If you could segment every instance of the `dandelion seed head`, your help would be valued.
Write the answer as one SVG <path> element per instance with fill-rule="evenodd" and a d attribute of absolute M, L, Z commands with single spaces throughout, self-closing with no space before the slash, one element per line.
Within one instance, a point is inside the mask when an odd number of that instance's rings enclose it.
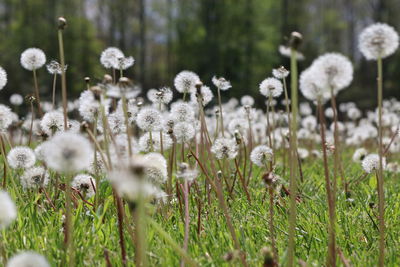
<path fill-rule="evenodd" d="M 298 150 L 298 155 L 300 159 L 304 159 L 308 158 L 310 153 L 309 152 L 307 149 L 299 147 Z"/>
<path fill-rule="evenodd" d="M 144 160 L 148 161 L 148 163 L 144 170 L 145 174 L 145 179 L 150 182 L 156 185 L 160 185 L 166 182 L 167 180 L 168 175 L 167 168 L 167 162 L 164 156 L 159 153 L 153 152 L 144 155 Z"/>
<path fill-rule="evenodd" d="M 45 257 L 32 251 L 24 251 L 10 258 L 6 266 L 7 267 L 50 267 L 50 265 Z"/>
<path fill-rule="evenodd" d="M 0 104 L 0 131 L 2 132 L 6 131 L 11 124 L 12 122 L 12 114 L 11 109 L 7 106 Z"/>
<path fill-rule="evenodd" d="M 317 81 L 321 78 L 320 77 L 316 72 L 314 68 L 310 67 L 302 72 L 300 76 L 299 85 L 300 90 L 305 98 L 311 101 L 316 101 L 320 100 L 322 103 L 329 99 L 330 99 L 330 92 L 328 88 L 324 88 L 319 86 L 324 83 Z"/>
<path fill-rule="evenodd" d="M 199 174 L 197 170 L 193 168 L 190 167 L 188 163 L 182 162 L 181 164 L 180 162 L 176 175 L 176 177 L 182 179 L 187 180 L 189 183 L 193 181 L 197 178 Z"/>
<path fill-rule="evenodd" d="M 55 133 L 64 129 L 64 117 L 62 112 L 58 111 L 51 111 L 46 113 L 45 114 L 40 123 L 40 127 L 44 133 L 45 133 L 49 136 L 51 136 Z"/>
<path fill-rule="evenodd" d="M 365 156 L 361 163 L 363 169 L 366 173 L 370 173 L 379 168 L 379 155 L 377 154 L 370 154 L 366 156 Z M 384 169 L 386 164 L 386 159 L 384 158 L 382 158 L 382 163 Z"/>
<path fill-rule="evenodd" d="M 56 75 L 61 75 L 62 73 L 62 68 L 61 64 L 54 60 L 51 61 L 51 62 L 46 65 L 46 68 L 49 73 L 53 75 L 58 74 Z M 64 71 L 65 73 L 69 65 L 64 65 Z"/>
<path fill-rule="evenodd" d="M 195 130 L 194 125 L 188 122 L 179 122 L 174 125 L 173 132 L 177 140 L 177 142 L 182 143 L 184 143 L 189 141 L 194 138 L 195 132 Z"/>
<path fill-rule="evenodd" d="M 282 56 L 290 58 L 291 56 L 291 48 L 286 46 L 280 45 L 279 48 L 279 52 Z M 301 52 L 297 51 L 296 52 L 296 57 L 298 61 L 301 61 L 305 59 L 304 55 Z"/>
<path fill-rule="evenodd" d="M 260 92 L 263 95 L 267 97 L 274 97 L 272 98 L 278 97 L 282 94 L 283 90 L 283 88 L 282 84 L 278 79 L 274 78 L 267 78 L 261 82 L 259 86 Z"/>
<path fill-rule="evenodd" d="M 273 152 L 271 148 L 265 145 L 259 145 L 253 149 L 250 155 L 250 160 L 256 165 L 261 167 L 265 166 L 266 163 L 272 161 L 273 157 Z"/>
<path fill-rule="evenodd" d="M 118 69 L 120 69 L 125 70 L 133 66 L 135 62 L 134 58 L 131 56 L 127 57 L 124 57 L 118 58 Z"/>
<path fill-rule="evenodd" d="M 200 99 L 203 106 L 205 106 L 211 102 L 214 97 L 214 96 L 211 90 L 208 86 L 204 86 L 203 84 L 200 89 Z M 198 92 L 195 92 L 191 93 L 191 102 L 194 103 L 198 103 L 197 96 L 198 98 Z"/>
<path fill-rule="evenodd" d="M 10 97 L 10 103 L 15 106 L 20 106 L 23 102 L 23 97 L 19 94 L 12 94 Z"/>
<path fill-rule="evenodd" d="M 177 91 L 181 93 L 194 93 L 196 89 L 195 87 L 200 81 L 200 79 L 196 73 L 189 71 L 183 71 L 179 73 L 175 77 L 174 81 L 174 85 Z"/>
<path fill-rule="evenodd" d="M 118 69 L 119 67 L 119 60 L 120 58 L 124 58 L 124 54 L 123 53 L 120 49 L 113 47 L 109 47 L 102 52 L 100 58 L 100 63 L 107 69 L 112 69 L 110 68 Z"/>
<path fill-rule="evenodd" d="M 368 151 L 364 148 L 358 148 L 358 150 L 357 148 L 353 154 L 352 158 L 353 162 L 360 163 L 362 162 L 365 157 L 368 153 Z"/>
<path fill-rule="evenodd" d="M 46 57 L 44 52 L 40 49 L 36 48 L 27 48 L 21 55 L 20 61 L 22 66 L 26 69 L 32 71 L 40 68 L 44 65 L 46 61 Z"/>
<path fill-rule="evenodd" d="M 163 87 L 158 90 L 152 89 L 154 90 L 149 90 L 147 95 L 149 100 L 153 103 L 156 104 L 168 104 L 172 101 L 173 97 L 173 93 L 171 89 L 168 87 Z"/>
<path fill-rule="evenodd" d="M 236 157 L 238 153 L 238 146 L 235 139 L 228 138 L 224 138 L 220 137 L 221 138 L 216 139 L 214 143 L 211 148 L 211 152 L 215 154 L 216 159 L 221 159 L 225 158 L 232 159 Z"/>
<path fill-rule="evenodd" d="M 276 69 L 273 69 L 272 73 L 273 75 L 276 79 L 282 79 L 286 78 L 289 74 L 290 72 L 284 67 L 282 66 Z"/>
<path fill-rule="evenodd" d="M 217 78 L 215 75 L 212 79 L 213 84 L 219 89 L 223 91 L 225 91 L 231 88 L 232 87 L 230 82 L 223 77 L 221 77 Z"/>
<path fill-rule="evenodd" d="M 326 53 L 315 60 L 312 65 L 316 76 L 319 78 L 315 80 L 319 88 L 328 88 L 328 90 L 333 89 L 334 91 L 341 90 L 349 86 L 353 78 L 353 68 L 352 64 L 348 58 L 338 53 Z"/>
<path fill-rule="evenodd" d="M 242 106 L 253 106 L 255 101 L 254 102 L 254 98 L 248 95 L 243 95 L 245 96 L 242 96 L 240 101 Z"/>
<path fill-rule="evenodd" d="M 68 173 L 80 171 L 86 169 L 90 166 L 92 153 L 93 153 L 91 146 L 89 142 L 86 138 L 81 135 L 75 133 L 67 132 L 59 132 L 51 139 L 48 142 L 44 147 L 43 153 L 45 156 L 45 161 L 49 167 L 59 172 Z"/>
<path fill-rule="evenodd" d="M 7 160 L 11 168 L 15 169 L 22 168 L 28 168 L 32 167 L 35 163 L 36 161 L 36 157 L 33 151 L 33 150 L 28 147 L 22 146 L 18 146 L 13 148 L 12 148 L 9 152 L 7 156 Z"/>
<path fill-rule="evenodd" d="M 150 133 L 148 132 L 141 136 L 138 142 L 139 148 L 140 151 L 145 152 L 149 152 L 153 147 L 153 151 L 160 151 L 161 149 L 160 134 L 158 133 L 154 133 L 152 134 L 152 138 L 150 138 Z M 173 142 L 172 138 L 167 134 L 163 132 L 162 134 L 163 144 L 163 149 L 166 150 L 170 148 L 172 146 Z"/>
<path fill-rule="evenodd" d="M 80 192 L 81 195 L 88 199 L 95 195 L 96 182 L 94 178 L 92 176 L 85 174 L 77 174 L 73 179 L 71 183 L 71 186 Z"/>
<path fill-rule="evenodd" d="M 3 191 L 0 190 L 0 229 L 3 229 L 10 225 L 17 217 L 17 211 L 16 207 L 14 203 L 7 192 Z"/>
<path fill-rule="evenodd" d="M 162 125 L 162 117 L 160 112 L 154 108 L 146 107 L 147 108 L 142 108 L 138 113 L 136 122 L 139 128 L 145 131 L 157 131 L 161 129 Z"/>
<path fill-rule="evenodd" d="M 394 28 L 384 23 L 376 23 L 369 26 L 362 31 L 359 37 L 359 48 L 361 52 L 367 60 L 376 60 L 380 57 L 385 58 L 393 54 L 397 49 L 399 45 L 399 37 L 397 33 Z"/>
<path fill-rule="evenodd" d="M 193 107 L 193 106 L 188 103 L 184 102 L 176 102 L 171 105 L 171 115 L 173 118 L 175 122 L 193 122 L 195 117 L 195 113 Z"/>
<path fill-rule="evenodd" d="M 39 166 L 37 167 L 33 167 L 25 170 L 25 171 L 20 178 L 22 186 L 26 189 L 33 188 L 44 187 L 48 184 L 49 180 L 49 174 L 43 167 Z"/>
<path fill-rule="evenodd" d="M 7 74 L 5 70 L 0 66 L 0 90 L 2 90 L 5 86 L 6 85 L 8 80 L 7 78 Z"/>

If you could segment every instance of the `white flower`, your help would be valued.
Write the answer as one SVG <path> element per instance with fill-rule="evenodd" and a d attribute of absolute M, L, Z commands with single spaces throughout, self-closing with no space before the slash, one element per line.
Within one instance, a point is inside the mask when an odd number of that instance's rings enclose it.
<path fill-rule="evenodd" d="M 0 90 L 4 88 L 4 87 L 7 83 L 7 74 L 5 70 L 0 66 Z"/>
<path fill-rule="evenodd" d="M 79 174 L 77 175 L 76 175 L 71 183 L 71 186 L 80 192 L 81 195 L 86 198 L 90 198 L 95 195 L 96 186 L 96 182 L 92 176 L 84 174 Z"/>
<path fill-rule="evenodd" d="M 59 132 L 50 140 L 46 144 L 43 149 L 44 149 L 43 153 L 45 157 L 45 161 L 49 167 L 57 171 L 62 172 L 76 172 L 85 169 L 89 167 L 91 162 L 91 157 L 93 152 L 90 144 L 88 140 L 81 135 L 70 132 Z"/>
<path fill-rule="evenodd" d="M 11 124 L 12 122 L 12 114 L 11 109 L 7 106 L 0 104 L 0 131 L 2 132 L 6 131 Z"/>
<path fill-rule="evenodd" d="M 40 123 L 40 126 L 43 132 L 47 134 L 48 136 L 52 136 L 55 133 L 64 129 L 64 116 L 62 112 L 58 111 L 50 111 L 45 114 L 42 119 Z"/>
<path fill-rule="evenodd" d="M 16 207 L 14 203 L 7 192 L 3 191 L 0 190 L 0 229 L 3 229 L 12 223 L 17 217 L 17 211 Z"/>
<path fill-rule="evenodd" d="M 359 148 L 357 149 L 356 149 L 352 157 L 353 162 L 359 163 L 363 162 L 362 161 L 368 153 L 369 152 L 365 149 L 363 148 Z"/>
<path fill-rule="evenodd" d="M 44 256 L 43 256 L 32 251 L 25 251 L 11 257 L 8 262 L 6 266 L 7 267 L 50 267 L 50 265 Z"/>
<path fill-rule="evenodd" d="M 189 141 L 193 138 L 195 134 L 195 130 L 192 124 L 188 122 L 179 122 L 174 125 L 173 131 L 178 143 L 184 143 Z"/>
<path fill-rule="evenodd" d="M 193 107 L 193 106 L 188 103 L 184 102 L 176 102 L 171 105 L 171 115 L 175 122 L 192 122 L 194 121 L 195 113 Z"/>
<path fill-rule="evenodd" d="M 261 82 L 259 86 L 261 94 L 267 97 L 271 96 L 272 97 L 278 97 L 282 94 L 283 90 L 283 88 L 282 84 L 278 79 L 274 78 L 267 78 Z"/>
<path fill-rule="evenodd" d="M 271 148 L 265 145 L 259 145 L 253 149 L 250 155 L 250 158 L 252 162 L 256 165 L 262 167 L 263 165 L 264 167 L 267 162 L 272 161 L 273 157 L 273 152 Z"/>
<path fill-rule="evenodd" d="M 253 106 L 255 101 L 254 102 L 254 98 L 248 95 L 243 95 L 245 96 L 242 96 L 240 101 L 242 106 Z"/>
<path fill-rule="evenodd" d="M 137 116 L 137 118 L 136 122 L 139 128 L 145 131 L 157 131 L 161 129 L 162 125 L 162 120 L 161 113 L 157 110 L 153 108 L 148 108 L 148 107 L 140 110 Z"/>
<path fill-rule="evenodd" d="M 290 59 L 291 55 L 291 51 L 290 47 L 285 46 L 281 45 L 279 47 L 279 52 L 282 56 L 289 57 Z M 296 51 L 296 56 L 297 60 L 302 61 L 300 60 L 304 60 L 304 55 L 298 51 Z"/>
<path fill-rule="evenodd" d="M 176 75 L 176 76 L 174 80 L 174 84 L 177 91 L 181 93 L 191 93 L 195 92 L 196 88 L 195 89 L 196 84 L 200 82 L 200 77 L 199 79 L 198 75 L 193 72 L 189 71 L 183 71 Z"/>
<path fill-rule="evenodd" d="M 361 52 L 367 60 L 376 60 L 380 57 L 385 58 L 393 54 L 397 49 L 399 45 L 399 38 L 398 34 L 393 27 L 383 23 L 376 23 L 369 26 L 362 31 L 359 37 L 359 48 Z"/>
<path fill-rule="evenodd" d="M 297 153 L 298 151 L 298 155 L 300 159 L 304 159 L 308 157 L 309 155 L 309 151 L 307 149 L 303 148 L 298 148 Z"/>
<path fill-rule="evenodd" d="M 156 185 L 158 185 L 162 184 L 166 182 L 168 177 L 167 164 L 167 162 L 164 156 L 159 153 L 152 152 L 152 153 L 145 154 L 143 159 L 148 163 L 144 171 L 146 180 Z"/>
<path fill-rule="evenodd" d="M 370 173 L 375 170 L 379 168 L 379 155 L 377 154 L 370 154 L 366 156 L 365 157 L 362 161 L 362 167 L 363 169 L 366 173 Z M 383 157 L 382 162 L 383 168 L 385 168 L 386 163 L 386 159 L 384 158 Z"/>
<path fill-rule="evenodd" d="M 35 163 L 36 161 L 36 157 L 33 151 L 33 150 L 28 147 L 21 146 L 17 146 L 17 147 L 12 148 L 9 152 L 7 156 L 7 160 L 11 168 L 15 169 L 20 168 L 28 168 L 32 167 Z"/>
<path fill-rule="evenodd" d="M 219 89 L 225 91 L 231 88 L 232 87 L 230 82 L 228 81 L 223 77 L 217 78 L 215 75 L 212 79 L 213 84 Z"/>
<path fill-rule="evenodd" d="M 122 57 L 118 58 L 118 69 L 119 69 L 125 70 L 132 66 L 135 62 L 134 58 L 131 56 L 127 57 Z"/>
<path fill-rule="evenodd" d="M 53 75 L 56 74 L 61 75 L 62 73 L 62 69 L 61 64 L 54 60 L 51 61 L 51 62 L 46 65 L 46 68 L 49 73 Z M 64 71 L 65 73 L 69 65 L 64 65 Z"/>
<path fill-rule="evenodd" d="M 190 183 L 191 182 L 198 177 L 199 174 L 197 170 L 195 169 L 190 168 L 190 167 L 187 163 L 183 162 L 184 163 L 180 163 L 179 166 L 178 170 L 175 177 L 186 180 Z"/>
<path fill-rule="evenodd" d="M 46 62 L 46 58 L 45 54 L 41 49 L 35 48 L 27 48 L 21 55 L 20 62 L 21 60 L 21 65 L 26 69 L 31 71 L 37 69 L 41 68 L 45 63 Z"/>
<path fill-rule="evenodd" d="M 149 99 L 152 103 L 163 104 L 168 104 L 172 101 L 173 95 L 172 91 L 171 89 L 167 87 L 163 87 L 158 90 L 153 89 L 149 90 L 147 95 Z"/>
<path fill-rule="evenodd" d="M 101 53 L 100 60 L 101 64 L 107 69 L 114 68 L 114 69 L 118 69 L 119 67 L 119 58 L 124 58 L 124 55 L 120 49 L 114 47 L 110 47 L 106 49 Z"/>
<path fill-rule="evenodd" d="M 222 138 L 218 138 L 214 143 L 211 148 L 211 152 L 214 153 L 216 158 L 219 159 L 225 158 L 232 159 L 236 157 L 238 153 L 238 146 L 235 140 L 236 139 Z"/>
<path fill-rule="evenodd" d="M 12 94 L 10 97 L 10 103 L 13 105 L 18 106 L 22 104 L 23 102 L 23 97 L 19 94 Z"/>
<path fill-rule="evenodd" d="M 310 67 L 302 72 L 300 76 L 299 86 L 300 90 L 305 98 L 311 101 L 315 101 L 319 100 L 323 102 L 329 99 L 330 99 L 331 95 L 329 88 L 320 87 L 322 83 L 318 80 L 321 78 L 315 70 L 315 68 Z"/>
<path fill-rule="evenodd" d="M 202 86 L 200 89 L 200 99 L 203 106 L 205 106 L 211 102 L 214 96 L 211 90 L 208 86 Z M 197 96 L 197 92 L 192 92 L 191 95 L 191 102 L 194 103 L 198 103 Z"/>
<path fill-rule="evenodd" d="M 335 91 L 348 87 L 353 79 L 353 67 L 351 63 L 348 58 L 338 53 L 326 53 L 315 60 L 311 66 L 314 70 L 315 74 L 319 78 L 315 80 L 318 87 L 323 88 L 328 87 L 329 91 L 331 88 Z"/>
<path fill-rule="evenodd" d="M 33 167 L 26 170 L 20 178 L 22 186 L 25 188 L 32 188 L 45 186 L 48 184 L 49 180 L 49 174 L 43 167 L 39 166 L 37 167 Z"/>
<path fill-rule="evenodd" d="M 310 115 L 302 119 L 301 123 L 302 127 L 303 127 L 310 131 L 315 131 L 315 130 L 317 126 L 317 119 L 312 115 Z"/>
<path fill-rule="evenodd" d="M 274 77 L 278 79 L 282 79 L 286 78 L 289 74 L 289 71 L 287 70 L 282 66 L 276 69 L 273 69 L 272 73 Z"/>

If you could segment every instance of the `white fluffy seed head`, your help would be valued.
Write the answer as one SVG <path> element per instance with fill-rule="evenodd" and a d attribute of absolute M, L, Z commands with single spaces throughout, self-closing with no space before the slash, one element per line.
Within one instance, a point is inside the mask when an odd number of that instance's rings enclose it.
<path fill-rule="evenodd" d="M 140 110 L 137 116 L 137 118 L 136 122 L 139 128 L 145 131 L 157 131 L 161 129 L 162 125 L 162 120 L 161 113 L 157 110 L 153 108 L 147 107 Z"/>
<path fill-rule="evenodd" d="M 46 68 L 49 73 L 53 75 L 58 74 L 56 75 L 61 75 L 62 73 L 62 68 L 61 64 L 54 60 L 50 61 L 46 66 Z M 64 65 L 64 71 L 65 73 L 69 65 Z"/>
<path fill-rule="evenodd" d="M 195 87 L 200 81 L 200 79 L 196 73 L 189 71 L 183 71 L 179 73 L 175 77 L 174 81 L 174 85 L 177 91 L 181 93 L 191 93 L 195 92 L 196 88 Z"/>
<path fill-rule="evenodd" d="M 25 251 L 11 257 L 8 262 L 6 266 L 7 267 L 50 267 L 50 265 L 44 256 L 32 251 Z"/>
<path fill-rule="evenodd" d="M 183 162 L 179 164 L 179 167 L 176 174 L 176 177 L 182 179 L 186 180 L 190 183 L 191 182 L 198 177 L 199 174 L 197 170 L 193 168 L 190 167 L 188 163 Z"/>
<path fill-rule="evenodd" d="M 240 102 L 242 106 L 253 106 L 255 101 L 254 102 L 254 98 L 253 97 L 248 95 L 244 95 L 243 97 L 242 95 Z"/>
<path fill-rule="evenodd" d="M 83 170 L 89 167 L 91 162 L 92 150 L 91 146 L 89 142 L 86 138 L 81 135 L 75 133 L 69 132 L 60 132 L 55 135 L 52 139 L 47 142 L 43 149 L 44 149 L 43 153 L 45 157 L 45 161 L 49 167 L 57 171 L 65 173 L 77 172 L 78 171 Z"/>
<path fill-rule="evenodd" d="M 195 130 L 194 125 L 188 122 L 179 122 L 174 125 L 173 132 L 177 140 L 177 142 L 182 143 L 188 142 L 189 141 L 194 137 L 195 133 Z"/>
<path fill-rule="evenodd" d="M 208 86 L 202 86 L 200 89 L 200 96 L 196 95 L 199 93 L 195 92 L 191 93 L 191 102 L 196 104 L 198 103 L 198 99 L 196 98 L 200 97 L 200 100 L 203 106 L 205 106 L 211 102 L 214 96 L 211 90 Z"/>
<path fill-rule="evenodd" d="M 5 70 L 0 66 L 0 90 L 2 90 L 5 86 L 7 83 L 7 74 Z"/>
<path fill-rule="evenodd" d="M 166 182 L 168 177 L 167 164 L 167 162 L 164 156 L 159 153 L 153 152 L 145 155 L 144 156 L 144 160 L 148 161 L 149 164 L 146 167 L 144 171 L 145 173 L 145 179 L 153 184 L 158 185 L 160 185 Z"/>
<path fill-rule="evenodd" d="M 272 98 L 278 97 L 282 94 L 283 90 L 282 82 L 275 78 L 267 78 L 261 82 L 259 86 L 260 92 L 263 95 L 267 97 L 274 97 Z"/>
<path fill-rule="evenodd" d="M 184 102 L 176 102 L 171 105 L 171 115 L 174 121 L 177 122 L 193 122 L 195 117 L 195 113 L 193 107 L 193 106 L 188 103 Z"/>
<path fill-rule="evenodd" d="M 49 174 L 43 167 L 39 166 L 37 167 L 33 167 L 26 170 L 20 178 L 22 186 L 26 189 L 33 188 L 44 187 L 48 184 L 49 180 Z"/>
<path fill-rule="evenodd" d="M 0 229 L 3 229 L 10 225 L 16 218 L 17 216 L 17 211 L 16 207 L 14 203 L 7 192 L 3 191 L 0 190 Z"/>
<path fill-rule="evenodd" d="M 127 69 L 133 66 L 135 62 L 134 58 L 131 56 L 127 57 L 118 58 L 118 69 L 126 70 Z"/>
<path fill-rule="evenodd" d="M 19 94 L 12 94 L 10 97 L 10 103 L 15 106 L 20 106 L 23 102 L 23 97 Z"/>
<path fill-rule="evenodd" d="M 272 149 L 265 145 L 259 145 L 253 149 L 250 155 L 250 158 L 253 163 L 258 166 L 261 166 L 259 167 L 265 166 L 265 164 L 273 159 L 273 153 Z"/>
<path fill-rule="evenodd" d="M 100 62 L 106 69 L 115 68 L 113 69 L 118 69 L 119 67 L 119 58 L 124 58 L 124 54 L 123 53 L 120 49 L 113 47 L 109 47 L 102 52 L 100 58 Z"/>
<path fill-rule="evenodd" d="M 41 68 L 45 63 L 46 62 L 46 58 L 45 54 L 41 49 L 35 48 L 27 48 L 21 55 L 20 61 L 22 66 L 26 69 L 31 71 L 37 69 Z"/>
<path fill-rule="evenodd" d="M 359 48 L 361 52 L 367 60 L 376 60 L 380 57 L 385 58 L 393 54 L 397 49 L 399 45 L 399 37 L 397 33 L 394 28 L 384 23 L 376 23 L 369 26 L 362 31 L 359 37 Z"/>
<path fill-rule="evenodd" d="M 0 104 L 0 131 L 2 132 L 6 131 L 11 124 L 12 122 L 12 114 L 11 109 L 7 106 Z"/>
<path fill-rule="evenodd" d="M 151 137 L 153 138 L 150 138 L 150 133 L 148 132 L 143 135 L 140 138 L 138 142 L 140 151 L 144 152 L 148 152 L 152 150 L 153 148 L 153 151 L 160 151 L 161 149 L 160 134 L 158 133 L 153 133 Z M 167 134 L 163 132 L 162 134 L 163 148 L 165 150 L 169 149 L 172 146 L 173 142 L 172 138 Z"/>
<path fill-rule="evenodd" d="M 370 173 L 373 171 L 378 169 L 379 167 L 379 155 L 377 154 L 370 154 L 364 157 L 366 158 L 363 159 L 361 164 L 363 169 L 366 173 Z M 383 168 L 385 168 L 386 163 L 386 159 L 384 158 L 383 157 L 382 162 Z"/>
<path fill-rule="evenodd" d="M 79 174 L 77 175 L 76 175 L 71 183 L 71 186 L 77 190 L 78 190 L 81 195 L 86 198 L 91 198 L 95 193 L 96 187 L 96 183 L 95 179 L 91 176 L 86 174 Z"/>
<path fill-rule="evenodd" d="M 273 69 L 272 73 L 274 77 L 281 80 L 285 78 L 289 75 L 290 72 L 287 70 L 282 66 L 276 69 Z"/>
<path fill-rule="evenodd" d="M 168 87 L 163 87 L 158 90 L 153 89 L 149 90 L 147 95 L 149 100 L 153 103 L 156 104 L 168 104 L 172 101 L 173 95 L 173 94 L 172 90 Z"/>
<path fill-rule="evenodd" d="M 225 158 L 232 159 L 236 157 L 238 153 L 238 146 L 235 139 L 225 138 L 218 138 L 214 143 L 211 148 L 211 152 L 215 154 L 216 159 L 221 159 Z"/>
<path fill-rule="evenodd" d="M 50 111 L 45 114 L 42 119 L 40 123 L 40 126 L 43 132 L 47 134 L 48 136 L 52 136 L 54 134 L 59 131 L 62 131 L 64 128 L 64 117 L 62 112 L 60 111 Z"/>
<path fill-rule="evenodd" d="M 230 82 L 223 77 L 221 77 L 217 78 L 215 75 L 212 79 L 213 84 L 219 89 L 225 91 L 231 88 L 232 87 Z"/>
<path fill-rule="evenodd" d="M 368 153 L 368 151 L 364 148 L 360 148 L 356 149 L 352 157 L 353 162 L 360 163 L 362 162 L 365 157 Z"/>
<path fill-rule="evenodd" d="M 324 88 L 320 86 L 322 82 L 319 81 L 320 78 L 318 74 L 314 68 L 310 67 L 302 72 L 300 76 L 299 86 L 300 90 L 305 98 L 311 101 L 316 101 L 320 100 L 322 103 L 329 99 L 330 99 L 330 92 L 328 88 Z"/>
<path fill-rule="evenodd" d="M 318 87 L 323 88 L 333 89 L 334 91 L 341 90 L 349 86 L 353 78 L 353 68 L 352 64 L 348 58 L 338 53 L 327 53 L 317 58 L 313 63 L 312 67 L 316 76 L 319 78 L 315 80 Z"/>
<path fill-rule="evenodd" d="M 282 56 L 291 58 L 291 48 L 287 46 L 281 45 L 279 47 L 279 52 Z M 301 61 L 305 59 L 304 55 L 298 51 L 296 51 L 296 57 L 298 61 Z"/>
<path fill-rule="evenodd" d="M 21 146 L 17 146 L 17 147 L 12 148 L 9 152 L 7 156 L 7 160 L 11 168 L 15 169 L 24 168 L 28 168 L 32 167 L 35 163 L 36 161 L 36 157 L 33 151 L 33 150 L 28 147 Z"/>

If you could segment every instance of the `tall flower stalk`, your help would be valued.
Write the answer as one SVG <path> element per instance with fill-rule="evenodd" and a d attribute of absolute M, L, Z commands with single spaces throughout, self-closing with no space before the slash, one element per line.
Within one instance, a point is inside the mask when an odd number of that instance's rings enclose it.
<path fill-rule="evenodd" d="M 65 62 L 64 49 L 63 36 L 63 32 L 66 26 L 67 26 L 67 22 L 65 18 L 61 17 L 58 20 L 58 32 L 59 52 L 60 56 L 61 74 L 62 97 L 62 101 L 64 120 L 64 128 L 66 131 L 68 127 L 67 108 L 67 94 L 66 83 Z"/>

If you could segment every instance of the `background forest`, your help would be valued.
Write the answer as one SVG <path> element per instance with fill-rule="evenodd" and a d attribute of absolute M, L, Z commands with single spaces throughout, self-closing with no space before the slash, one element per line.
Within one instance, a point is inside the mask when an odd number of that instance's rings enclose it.
<path fill-rule="evenodd" d="M 400 0 L 394 0 L 197 0 L 0 0 L 0 63 L 8 72 L 9 83 L 0 96 L 5 102 L 14 91 L 31 92 L 31 76 L 20 65 L 19 59 L 21 52 L 30 47 L 37 47 L 44 50 L 49 60 L 58 58 L 57 31 L 57 16 L 65 16 L 69 23 L 65 32 L 66 60 L 69 67 L 67 73 L 69 94 L 77 95 L 85 88 L 84 77 L 90 76 L 93 82 L 100 81 L 105 72 L 99 62 L 100 52 L 109 46 L 119 47 L 126 55 L 132 55 L 136 60 L 135 66 L 127 71 L 126 75 L 142 86 L 143 90 L 172 85 L 175 74 L 184 69 L 195 71 L 207 85 L 213 75 L 222 75 L 232 82 L 233 87 L 225 96 L 258 95 L 258 84 L 270 75 L 271 69 L 280 65 L 288 66 L 288 60 L 279 54 L 278 45 L 286 43 L 286 37 L 294 30 L 303 33 L 304 41 L 301 49 L 306 59 L 300 63 L 300 69 L 305 69 L 318 54 L 335 51 L 346 54 L 354 63 L 356 75 L 351 87 L 340 95 L 339 101 L 356 100 L 360 108 L 376 106 L 375 65 L 362 60 L 357 47 L 358 33 L 366 26 L 375 21 L 385 22 L 400 30 L 400 22 L 395 14 L 400 14 Z M 385 61 L 385 97 L 400 97 L 398 78 L 400 74 L 400 52 Z M 42 69 L 39 73 L 42 95 L 50 98 L 52 76 Z"/>

